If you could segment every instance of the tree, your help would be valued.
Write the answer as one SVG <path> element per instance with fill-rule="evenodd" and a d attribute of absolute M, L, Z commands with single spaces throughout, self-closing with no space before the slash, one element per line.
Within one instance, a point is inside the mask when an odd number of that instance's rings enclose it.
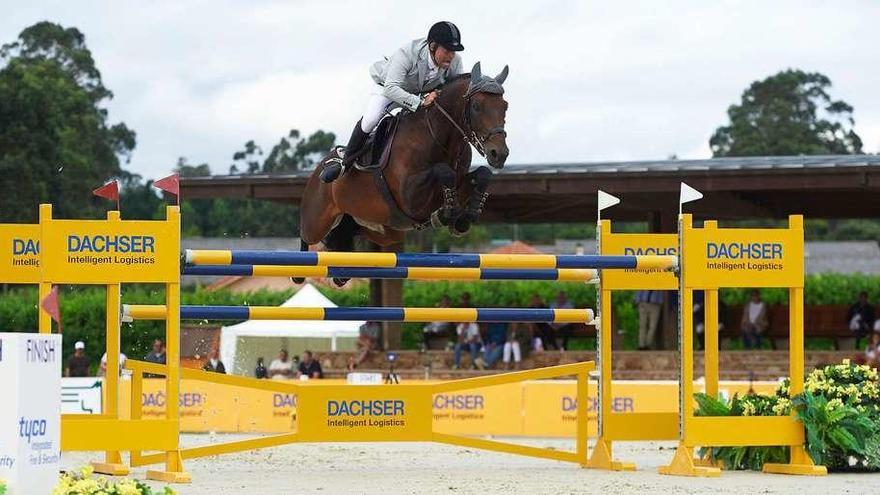
<path fill-rule="evenodd" d="M 91 190 L 109 178 L 121 176 L 120 158 L 128 159 L 135 146 L 135 133 L 122 123 L 110 124 L 105 106 L 113 93 L 105 87 L 81 31 L 48 22 L 40 22 L 23 30 L 17 40 L 0 47 L 0 175 L 0 209 L 3 221 L 24 222 L 36 220 L 37 208 L 21 206 L 52 202 L 59 217 L 81 217 L 97 215 L 101 209 L 91 195 Z"/>
<path fill-rule="evenodd" d="M 732 156 L 848 154 L 862 153 L 862 141 L 854 131 L 853 108 L 842 100 L 833 100 L 827 91 L 831 86 L 830 78 L 822 74 L 789 69 L 760 81 L 754 81 L 743 94 L 740 104 L 730 106 L 728 110 L 729 124 L 718 128 L 709 141 L 715 157 Z"/>
<path fill-rule="evenodd" d="M 282 137 L 263 160 L 263 150 L 252 140 L 245 143 L 244 148 L 233 155 L 233 163 L 230 167 L 230 174 L 272 174 L 285 173 L 312 169 L 328 150 L 335 145 L 335 134 L 319 130 L 305 138 L 301 138 L 299 130 L 291 129 L 286 137 Z"/>

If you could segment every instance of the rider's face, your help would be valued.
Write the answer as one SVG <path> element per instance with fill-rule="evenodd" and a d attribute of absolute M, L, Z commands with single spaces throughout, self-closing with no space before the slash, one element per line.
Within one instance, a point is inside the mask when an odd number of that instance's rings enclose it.
<path fill-rule="evenodd" d="M 432 55 L 434 59 L 435 64 L 439 67 L 444 69 L 448 68 L 454 58 L 455 52 L 447 49 L 440 45 L 436 45 Z"/>

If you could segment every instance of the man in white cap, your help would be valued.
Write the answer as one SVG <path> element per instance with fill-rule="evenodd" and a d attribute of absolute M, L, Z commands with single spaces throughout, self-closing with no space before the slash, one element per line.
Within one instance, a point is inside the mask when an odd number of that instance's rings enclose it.
<path fill-rule="evenodd" d="M 85 377 L 89 376 L 90 366 L 90 360 L 85 354 L 84 350 L 85 348 L 84 342 L 80 341 L 77 341 L 74 346 L 74 354 L 68 358 L 65 369 L 65 377 Z"/>

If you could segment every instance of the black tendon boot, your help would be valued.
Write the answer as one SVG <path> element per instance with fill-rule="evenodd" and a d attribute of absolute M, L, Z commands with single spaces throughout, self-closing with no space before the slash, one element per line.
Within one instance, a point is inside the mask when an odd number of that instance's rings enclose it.
<path fill-rule="evenodd" d="M 353 164 L 369 135 L 361 129 L 361 119 L 356 123 L 344 152 L 344 157 L 342 160 L 336 159 L 329 161 L 320 174 L 321 182 L 328 183 L 332 182 L 342 175 L 349 166 Z"/>

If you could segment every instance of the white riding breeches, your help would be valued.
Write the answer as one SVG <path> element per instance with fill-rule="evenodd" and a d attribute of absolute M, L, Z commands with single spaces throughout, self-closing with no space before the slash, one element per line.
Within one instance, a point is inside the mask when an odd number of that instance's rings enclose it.
<path fill-rule="evenodd" d="M 394 106 L 394 102 L 383 95 L 381 86 L 376 86 L 376 90 L 371 95 L 361 120 L 361 130 L 368 134 L 374 130 L 385 113 L 389 111 Z"/>

